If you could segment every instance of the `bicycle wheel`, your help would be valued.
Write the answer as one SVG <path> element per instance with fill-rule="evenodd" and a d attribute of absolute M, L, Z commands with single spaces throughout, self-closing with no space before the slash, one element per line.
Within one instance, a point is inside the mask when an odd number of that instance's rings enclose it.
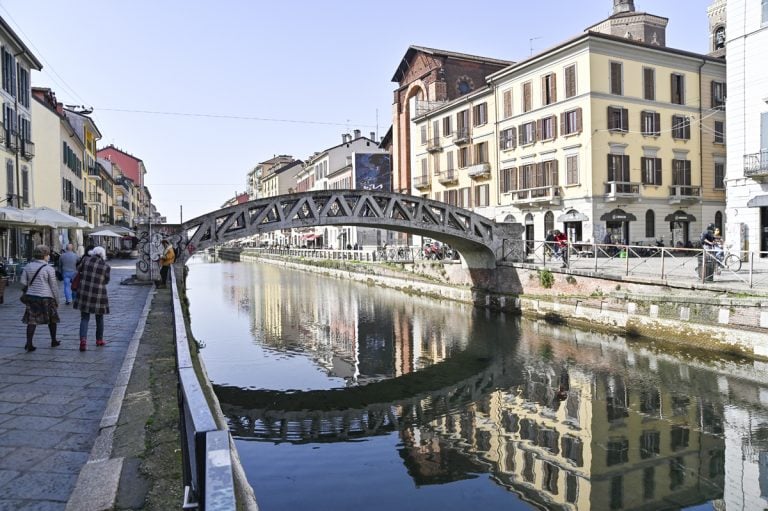
<path fill-rule="evenodd" d="M 738 272 L 741 268 L 742 262 L 739 256 L 735 254 L 729 254 L 725 259 L 723 265 L 730 271 L 734 272 Z"/>

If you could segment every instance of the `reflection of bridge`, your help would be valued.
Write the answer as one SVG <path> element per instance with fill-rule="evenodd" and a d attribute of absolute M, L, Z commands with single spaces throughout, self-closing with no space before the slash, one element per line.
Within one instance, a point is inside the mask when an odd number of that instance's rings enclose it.
<path fill-rule="evenodd" d="M 186 243 L 191 251 L 256 234 L 277 230 L 321 226 L 358 226 L 385 229 L 431 237 L 449 244 L 460 252 L 471 269 L 493 268 L 499 260 L 518 260 L 521 236 L 523 228 L 518 224 L 499 224 L 483 216 L 455 206 L 415 196 L 365 190 L 329 190 L 306 192 L 259 199 L 218 210 L 185 222 L 182 226 L 187 238 Z"/>

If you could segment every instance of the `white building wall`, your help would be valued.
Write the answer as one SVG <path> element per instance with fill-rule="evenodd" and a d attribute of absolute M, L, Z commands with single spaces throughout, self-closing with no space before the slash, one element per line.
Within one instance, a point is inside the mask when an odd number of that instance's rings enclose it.
<path fill-rule="evenodd" d="M 726 54 L 727 62 L 727 90 L 726 125 L 728 144 L 726 175 L 727 182 L 726 233 L 729 244 L 739 245 L 745 249 L 756 251 L 760 249 L 760 225 L 759 208 L 747 208 L 747 201 L 759 196 L 768 196 L 768 183 L 744 177 L 744 156 L 760 152 L 761 114 L 768 112 L 768 68 L 765 64 L 765 56 L 768 49 L 768 23 L 763 23 L 761 0 L 727 0 Z M 741 240 L 739 234 L 741 224 L 746 225 L 746 240 Z"/>

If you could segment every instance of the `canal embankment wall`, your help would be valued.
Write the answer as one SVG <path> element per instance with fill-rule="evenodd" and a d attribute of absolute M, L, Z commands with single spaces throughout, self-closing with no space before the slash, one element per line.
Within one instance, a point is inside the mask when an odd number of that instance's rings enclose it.
<path fill-rule="evenodd" d="M 528 264 L 501 263 L 490 278 L 485 276 L 482 287 L 472 285 L 473 277 L 461 264 L 426 261 L 411 263 L 372 263 L 350 260 L 313 259 L 269 253 L 258 249 L 220 248 L 218 252 L 221 259 L 235 261 L 264 261 L 283 266 L 400 290 L 404 292 L 457 301 L 495 310 L 521 314 L 588 329 L 614 332 L 630 337 L 645 338 L 653 341 L 674 342 L 698 349 L 704 349 L 768 360 L 768 296 L 741 290 L 708 290 L 704 286 L 647 282 L 622 277 L 580 274 L 565 270 L 545 269 Z"/>

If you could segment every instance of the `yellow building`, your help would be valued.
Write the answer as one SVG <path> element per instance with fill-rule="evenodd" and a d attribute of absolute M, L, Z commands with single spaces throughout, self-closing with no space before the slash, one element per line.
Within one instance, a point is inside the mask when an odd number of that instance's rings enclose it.
<path fill-rule="evenodd" d="M 725 131 L 724 127 L 725 63 L 722 59 L 664 47 L 666 18 L 635 12 L 631 2 L 617 2 L 614 15 L 581 34 L 553 48 L 487 76 L 487 87 L 446 104 L 424 106 L 413 119 L 411 150 L 414 171 L 413 186 L 424 196 L 470 208 L 495 220 L 524 223 L 527 240 L 542 240 L 553 228 L 566 232 L 571 241 L 651 243 L 660 238 L 669 246 L 696 242 L 704 226 L 713 222 L 722 229 L 724 207 Z"/>

